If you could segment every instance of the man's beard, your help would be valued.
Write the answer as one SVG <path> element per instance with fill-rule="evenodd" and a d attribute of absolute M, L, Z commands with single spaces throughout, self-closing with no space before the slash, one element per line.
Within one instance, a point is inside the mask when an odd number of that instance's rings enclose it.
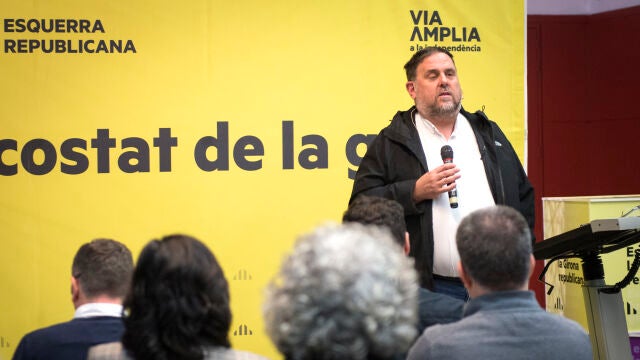
<path fill-rule="evenodd" d="M 448 116 L 457 115 L 461 107 L 461 102 L 450 102 L 440 105 L 434 105 L 429 108 L 431 115 L 436 117 L 443 116 Z"/>

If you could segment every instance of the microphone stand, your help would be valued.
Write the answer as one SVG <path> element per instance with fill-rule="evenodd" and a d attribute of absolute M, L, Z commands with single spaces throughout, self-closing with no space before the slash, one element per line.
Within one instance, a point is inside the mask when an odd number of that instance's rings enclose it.
<path fill-rule="evenodd" d="M 588 324 L 594 359 L 621 360 L 631 360 L 629 337 L 621 291 L 606 291 L 613 288 L 605 284 L 604 275 L 604 269 L 599 252 L 591 252 L 581 255 L 583 274 L 585 282 L 582 289 L 586 307 Z"/>

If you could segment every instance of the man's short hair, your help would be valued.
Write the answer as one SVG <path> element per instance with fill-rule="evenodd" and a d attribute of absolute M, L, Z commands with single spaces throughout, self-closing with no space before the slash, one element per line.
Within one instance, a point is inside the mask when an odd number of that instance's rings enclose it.
<path fill-rule="evenodd" d="M 429 46 L 417 51 L 404 66 L 408 82 L 416 79 L 417 68 L 419 65 L 425 58 L 430 56 L 435 53 L 443 53 L 449 56 L 453 62 L 453 54 L 444 48 L 432 46 Z"/>
<path fill-rule="evenodd" d="M 292 253 L 283 262 L 279 272 L 267 288 L 264 311 L 267 332 L 276 346 L 287 359 L 363 359 L 372 358 L 383 359 L 406 352 L 416 336 L 415 326 L 417 309 L 417 277 L 411 260 L 400 252 L 388 232 L 376 227 L 353 223 L 321 227 L 312 233 L 298 239 Z"/>
<path fill-rule="evenodd" d="M 96 239 L 81 246 L 75 255 L 72 266 L 72 276 L 78 280 L 79 286 L 84 295 L 89 299 L 99 296 L 104 295 L 115 298 L 121 298 L 125 296 L 129 289 L 133 268 L 133 261 L 131 253 L 125 245 L 119 242 L 109 239 Z"/>
<path fill-rule="evenodd" d="M 369 225 L 374 225 L 386 227 L 390 231 L 397 243 L 403 246 L 405 241 L 406 225 L 404 217 L 404 208 L 396 201 L 380 197 L 361 195 L 349 204 L 348 209 L 344 212 L 342 222 L 354 222 Z"/>
<path fill-rule="evenodd" d="M 530 266 L 530 257 L 532 250 L 530 230 L 526 221 L 522 215 L 513 208 L 498 205 L 474 211 L 462 220 L 457 230 L 456 239 L 458 250 L 463 268 L 467 274 L 481 285 L 493 291 L 510 290 L 519 288 L 528 281 Z"/>

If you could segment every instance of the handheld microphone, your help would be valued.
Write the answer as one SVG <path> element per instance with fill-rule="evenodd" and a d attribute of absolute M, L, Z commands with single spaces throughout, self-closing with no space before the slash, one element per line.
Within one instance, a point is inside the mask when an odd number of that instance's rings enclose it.
<path fill-rule="evenodd" d="M 453 151 L 450 145 L 444 145 L 441 149 L 441 158 L 445 164 L 452 163 L 453 157 Z M 450 207 L 453 208 L 458 208 L 457 190 L 454 188 L 448 192 Z"/>

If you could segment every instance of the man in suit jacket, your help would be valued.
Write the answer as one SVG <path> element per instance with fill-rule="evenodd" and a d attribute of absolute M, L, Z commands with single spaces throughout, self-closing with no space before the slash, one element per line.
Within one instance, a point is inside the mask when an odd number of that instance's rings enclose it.
<path fill-rule="evenodd" d="M 20 342 L 13 357 L 14 360 L 57 359 L 86 359 L 89 347 L 106 342 L 118 341 L 123 334 L 123 325 L 121 320 L 123 299 L 128 291 L 133 269 L 132 255 L 126 246 L 113 240 L 105 239 L 97 239 L 85 244 L 80 247 L 73 260 L 71 282 L 71 290 L 72 300 L 75 310 L 74 318 L 70 321 L 54 325 L 34 331 L 24 336 Z"/>
<path fill-rule="evenodd" d="M 410 251 L 410 240 L 404 218 L 404 209 L 397 201 L 375 196 L 360 195 L 350 203 L 348 208 L 343 215 L 343 222 L 353 222 L 384 227 L 388 229 L 398 245 L 402 247 L 406 256 Z M 437 293 L 421 287 L 418 291 L 418 317 L 417 330 L 420 335 L 427 327 L 437 324 L 445 324 L 460 320 L 462 316 L 464 303 L 463 301 L 445 294 Z"/>
<path fill-rule="evenodd" d="M 576 322 L 558 315 L 549 313 L 540 307 L 533 292 L 528 289 L 529 280 L 536 262 L 532 254 L 531 236 L 528 224 L 523 216 L 515 209 L 500 205 L 477 210 L 471 213 L 462 220 L 457 230 L 456 240 L 460 256 L 458 271 L 471 299 L 464 307 L 463 318 L 457 322 L 441 325 L 435 325 L 425 330 L 409 352 L 407 360 L 442 359 L 454 360 L 483 359 L 501 360 L 505 359 L 592 360 L 592 350 L 590 340 L 584 329 Z"/>

